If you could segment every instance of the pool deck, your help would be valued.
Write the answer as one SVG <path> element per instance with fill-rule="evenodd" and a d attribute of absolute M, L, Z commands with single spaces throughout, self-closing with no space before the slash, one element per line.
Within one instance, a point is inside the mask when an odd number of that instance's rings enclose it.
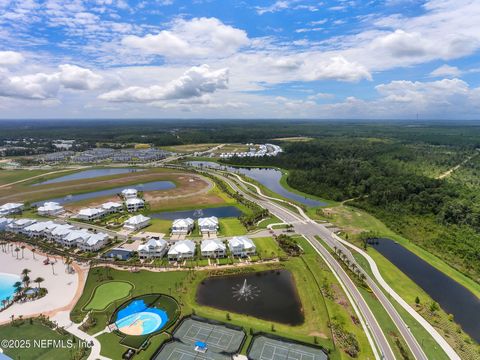
<path fill-rule="evenodd" d="M 53 274 L 52 266 L 42 264 L 47 257 L 37 251 L 34 260 L 32 252 L 28 246 L 24 251 L 24 255 L 23 259 L 20 251 L 18 260 L 15 253 L 0 251 L 0 272 L 10 273 L 20 275 L 23 269 L 27 268 L 31 270 L 29 275 L 32 281 L 31 287 L 37 287 L 37 284 L 33 283 L 34 278 L 41 277 L 45 279 L 40 285 L 48 290 L 47 295 L 37 300 L 20 303 L 15 303 L 5 310 L 0 312 L 0 325 L 10 322 L 12 314 L 17 318 L 20 314 L 25 318 L 37 316 L 41 314 L 51 317 L 62 311 L 71 311 L 82 293 L 88 271 L 88 267 L 82 267 L 75 263 L 71 264 L 75 272 L 72 274 L 67 273 L 64 265 L 62 259 L 49 256 L 49 260 L 56 261 Z"/>

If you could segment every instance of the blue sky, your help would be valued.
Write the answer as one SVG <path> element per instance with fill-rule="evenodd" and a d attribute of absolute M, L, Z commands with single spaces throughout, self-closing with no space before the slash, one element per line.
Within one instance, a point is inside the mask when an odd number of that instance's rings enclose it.
<path fill-rule="evenodd" d="M 414 119 L 418 113 L 421 119 L 478 119 L 480 110 L 480 2 L 473 0 L 344 0 L 322 1 L 300 0 L 227 1 L 209 0 L 150 0 L 138 1 L 116 0 L 26 0 L 20 1 L 0 0 L 0 118 L 318 118 L 359 118 Z"/>

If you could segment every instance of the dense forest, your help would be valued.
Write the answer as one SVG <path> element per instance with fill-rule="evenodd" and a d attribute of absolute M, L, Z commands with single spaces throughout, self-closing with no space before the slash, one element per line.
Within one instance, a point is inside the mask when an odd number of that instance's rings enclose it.
<path fill-rule="evenodd" d="M 273 165 L 291 170 L 287 183 L 296 189 L 322 197 L 342 201 L 348 200 L 348 204 L 364 209 L 382 219 L 395 231 L 411 239 L 475 279 L 480 281 L 480 185 L 474 180 L 480 171 L 480 154 L 473 157 L 468 163 L 474 173 L 470 175 L 469 183 L 464 182 L 465 177 L 457 175 L 451 179 L 438 179 L 440 173 L 460 163 L 466 158 L 476 153 L 474 146 L 440 145 L 406 143 L 398 140 L 386 140 L 345 137 L 332 137 L 305 142 L 289 143 L 285 148 L 285 152 L 278 157 L 267 159 L 231 159 L 230 163 L 254 165 Z"/>

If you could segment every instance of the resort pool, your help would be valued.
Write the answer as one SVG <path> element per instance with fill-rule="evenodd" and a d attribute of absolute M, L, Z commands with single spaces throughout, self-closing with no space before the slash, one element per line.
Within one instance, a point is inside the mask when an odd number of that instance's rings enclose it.
<path fill-rule="evenodd" d="M 8 298 L 12 299 L 14 292 L 15 288 L 13 286 L 16 282 L 21 280 L 19 275 L 4 273 L 0 273 L 0 301 L 5 300 L 8 296 Z"/>
<path fill-rule="evenodd" d="M 315 199 L 306 197 L 290 191 L 283 187 L 280 181 L 282 177 L 282 172 L 276 169 L 270 168 L 251 168 L 227 166 L 209 161 L 190 161 L 188 164 L 199 167 L 209 167 L 223 169 L 233 173 L 240 173 L 260 183 L 272 191 L 287 198 L 308 206 L 325 206 L 326 203 Z"/>
<path fill-rule="evenodd" d="M 193 210 L 175 211 L 171 211 L 159 212 L 150 214 L 151 217 L 160 219 L 169 220 L 173 220 L 181 218 L 185 218 L 189 217 L 195 219 L 202 217 L 208 217 L 215 216 L 219 218 L 238 217 L 242 215 L 241 210 L 234 206 L 224 206 L 218 207 L 201 209 Z"/>
<path fill-rule="evenodd" d="M 62 205 L 69 203 L 85 200 L 102 197 L 115 195 L 120 193 L 123 189 L 128 188 L 133 188 L 139 191 L 151 191 L 166 190 L 170 189 L 175 188 L 175 184 L 170 181 L 155 181 L 142 184 L 132 185 L 127 185 L 110 189 L 103 190 L 79 194 L 69 195 L 64 197 L 54 198 L 46 200 L 39 201 L 32 204 L 36 206 L 40 205 L 47 201 L 51 201 L 56 202 Z"/>
<path fill-rule="evenodd" d="M 168 316 L 165 310 L 147 306 L 142 298 L 138 300 L 135 300 L 130 303 L 124 308 L 118 312 L 115 324 L 119 331 L 127 335 L 139 336 L 151 334 L 163 328 L 168 321 Z"/>
<path fill-rule="evenodd" d="M 86 170 L 67 175 L 62 176 L 30 185 L 35 186 L 44 185 L 62 182 L 94 178 L 104 176 L 116 175 L 120 174 L 131 173 L 140 171 L 144 171 L 144 169 L 130 168 L 103 168 L 99 169 L 94 169 Z"/>

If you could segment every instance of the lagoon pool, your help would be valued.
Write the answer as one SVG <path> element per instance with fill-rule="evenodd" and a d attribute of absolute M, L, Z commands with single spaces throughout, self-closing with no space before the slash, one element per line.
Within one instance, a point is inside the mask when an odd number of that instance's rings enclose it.
<path fill-rule="evenodd" d="M 168 316 L 165 310 L 154 307 L 150 307 L 141 299 L 135 300 L 130 303 L 123 309 L 118 312 L 115 323 L 119 331 L 127 335 L 139 336 L 143 335 L 147 335 L 162 329 L 168 321 Z"/>
<path fill-rule="evenodd" d="M 99 169 L 94 169 L 86 170 L 67 175 L 62 176 L 58 177 L 48 180 L 33 184 L 32 186 L 37 186 L 76 180 L 94 178 L 104 176 L 117 175 L 119 174 L 132 173 L 140 171 L 144 171 L 144 169 L 130 168 L 103 168 Z"/>
<path fill-rule="evenodd" d="M 13 286 L 16 282 L 21 280 L 19 275 L 4 273 L 0 273 L 0 301 L 6 299 L 8 296 L 11 300 L 15 290 Z"/>

